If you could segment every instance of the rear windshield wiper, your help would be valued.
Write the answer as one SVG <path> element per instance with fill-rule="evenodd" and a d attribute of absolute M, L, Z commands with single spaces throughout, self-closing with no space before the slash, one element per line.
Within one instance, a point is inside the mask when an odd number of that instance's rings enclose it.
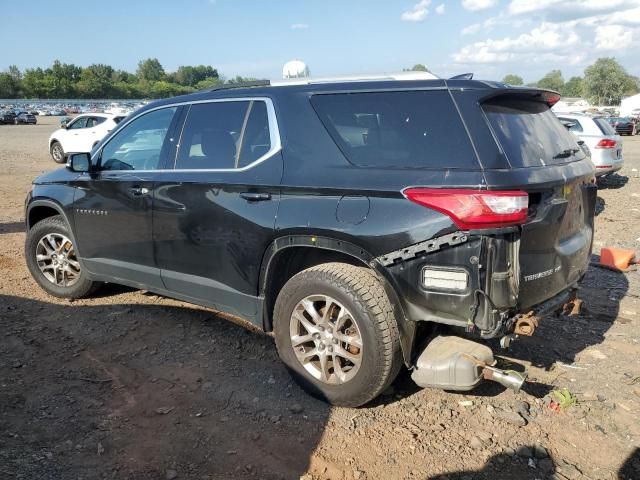
<path fill-rule="evenodd" d="M 580 149 L 573 148 L 569 148 L 571 149 L 566 149 L 557 154 L 552 158 L 556 159 L 561 158 L 566 158 L 571 156 L 580 151 L 578 150 Z"/>

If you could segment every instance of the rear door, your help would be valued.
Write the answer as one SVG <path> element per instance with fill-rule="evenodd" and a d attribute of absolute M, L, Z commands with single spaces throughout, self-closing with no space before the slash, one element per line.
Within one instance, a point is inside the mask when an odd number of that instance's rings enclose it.
<path fill-rule="evenodd" d="M 508 170 L 487 170 L 485 174 L 489 187 L 523 189 L 529 193 L 529 220 L 522 228 L 519 246 L 519 286 L 518 307 L 527 308 L 550 298 L 576 283 L 586 272 L 591 252 L 593 234 L 596 187 L 593 181 L 593 168 L 577 144 L 574 136 L 568 132 L 551 111 L 548 105 L 538 97 L 528 98 L 524 96 L 505 94 L 483 101 L 481 108 L 499 148 L 500 154 L 509 166 Z"/>
<path fill-rule="evenodd" d="M 273 240 L 276 215 L 279 203 L 282 166 L 278 128 L 271 100 L 266 98 L 228 99 L 192 104 L 187 110 L 173 170 L 162 173 L 158 180 L 153 212 L 153 232 L 158 264 L 165 288 L 184 298 L 235 314 L 261 325 L 261 309 L 258 299 L 258 282 L 263 254 Z"/>

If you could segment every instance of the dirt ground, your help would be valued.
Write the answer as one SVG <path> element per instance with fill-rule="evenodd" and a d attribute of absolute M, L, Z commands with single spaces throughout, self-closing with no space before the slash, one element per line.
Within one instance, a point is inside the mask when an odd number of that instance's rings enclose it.
<path fill-rule="evenodd" d="M 40 117 L 38 126 L 0 126 L 0 478 L 41 479 L 335 479 L 628 479 L 640 477 L 640 273 L 621 274 L 591 267 L 580 293 L 586 307 L 579 316 L 545 319 L 533 337 L 519 339 L 501 360 L 526 366 L 530 376 L 525 391 L 517 394 L 488 384 L 467 395 L 417 389 L 405 373 L 375 403 L 359 409 L 332 408 L 306 395 L 292 381 L 276 355 L 272 339 L 228 321 L 211 311 L 124 287 L 107 286 L 90 299 L 70 302 L 46 296 L 29 276 L 23 258 L 23 201 L 34 176 L 58 167 L 47 154 L 47 139 L 59 120 Z M 624 137 L 625 169 L 600 185 L 594 254 L 604 245 L 640 249 L 640 178 L 633 168 L 640 169 L 640 137 Z M 549 408 L 549 391 L 566 387 L 577 397 L 577 403 L 558 412 Z"/>

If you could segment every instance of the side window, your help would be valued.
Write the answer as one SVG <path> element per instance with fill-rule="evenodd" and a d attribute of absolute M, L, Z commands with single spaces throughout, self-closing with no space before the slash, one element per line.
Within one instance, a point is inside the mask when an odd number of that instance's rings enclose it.
<path fill-rule="evenodd" d="M 393 92 L 369 92 L 345 94 L 316 94 L 311 97 L 311 103 L 330 135 L 349 161 L 357 166 L 368 167 L 425 168 L 452 168 L 479 169 L 476 156 L 458 112 L 447 91 L 397 91 Z"/>
<path fill-rule="evenodd" d="M 240 137 L 250 103 L 249 101 L 234 101 L 232 102 L 218 102 L 195 104 L 191 106 L 184 125 L 175 167 L 177 169 L 224 169 L 235 168 L 241 140 Z"/>
<path fill-rule="evenodd" d="M 87 119 L 89 118 L 85 117 L 81 117 L 71 123 L 67 128 L 68 129 L 81 129 L 86 127 Z"/>
<path fill-rule="evenodd" d="M 157 169 L 159 164 L 162 150 L 170 126 L 176 111 L 175 107 L 152 111 L 137 118 L 120 130 L 103 148 L 100 162 L 101 170 L 150 170 Z"/>
<path fill-rule="evenodd" d="M 91 128 L 96 126 L 102 123 L 107 119 L 103 117 L 90 117 L 87 123 L 87 128 Z"/>
<path fill-rule="evenodd" d="M 192 105 L 185 121 L 175 168 L 180 169 L 226 169 L 241 168 L 251 164 L 267 153 L 271 149 L 271 145 L 268 116 L 266 102 L 259 100 L 248 100 L 246 101 L 216 102 Z"/>
<path fill-rule="evenodd" d="M 242 168 L 256 161 L 270 150 L 271 146 L 268 116 L 266 104 L 264 101 L 251 101 L 249 105 L 248 115 L 245 128 L 242 135 L 242 140 L 238 157 L 237 167 Z"/>

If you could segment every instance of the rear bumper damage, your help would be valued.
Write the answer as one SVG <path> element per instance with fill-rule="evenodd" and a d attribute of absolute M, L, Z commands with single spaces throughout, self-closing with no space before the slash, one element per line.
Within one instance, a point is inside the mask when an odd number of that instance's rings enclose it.
<path fill-rule="evenodd" d="M 533 335 L 543 318 L 557 313 L 576 298 L 578 282 L 577 271 L 572 271 L 570 283 L 557 294 L 554 286 L 549 287 L 546 271 L 536 274 L 547 287 L 534 287 L 538 279 L 528 279 L 520 270 L 520 234 L 514 229 L 496 232 L 492 235 L 475 235 L 471 232 L 458 232 L 391 253 L 377 259 L 391 275 L 404 311 L 410 322 L 424 321 L 449 325 L 464 330 L 464 338 L 453 335 L 434 337 L 422 352 L 416 352 L 412 357 L 413 379 L 418 386 L 457 391 L 469 391 L 485 380 L 494 381 L 514 390 L 519 390 L 526 379 L 526 373 L 498 369 L 491 348 L 467 338 L 485 339 L 501 337 L 501 346 L 506 349 L 515 337 Z M 425 281 L 425 271 L 440 280 L 441 284 Z M 532 306 L 524 307 L 528 303 L 546 295 L 546 299 Z M 564 269 L 552 270 L 552 274 L 558 271 L 565 273 Z M 584 272 L 588 265 L 585 261 Z"/>
<path fill-rule="evenodd" d="M 416 384 L 424 388 L 437 388 L 456 391 L 467 391 L 473 389 L 483 380 L 494 381 L 518 392 L 526 379 L 526 373 L 499 369 L 495 367 L 496 362 L 489 347 L 460 337 L 452 336 L 437 336 L 432 340 L 419 357 L 412 374 L 412 378 Z"/>

